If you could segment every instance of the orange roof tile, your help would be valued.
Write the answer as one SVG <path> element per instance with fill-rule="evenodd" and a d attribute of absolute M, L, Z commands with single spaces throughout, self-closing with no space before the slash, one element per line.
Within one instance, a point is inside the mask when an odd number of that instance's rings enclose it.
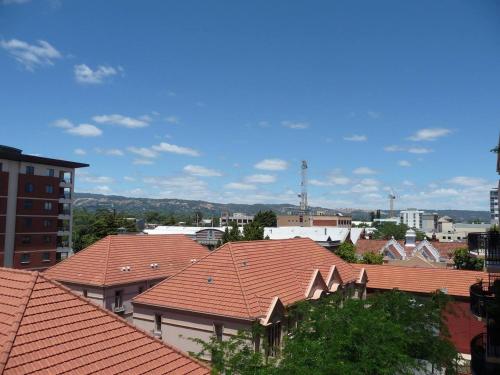
<path fill-rule="evenodd" d="M 355 246 L 356 246 L 356 253 L 360 255 L 371 252 L 377 253 L 386 245 L 389 240 L 380 240 L 362 239 L 358 239 Z"/>
<path fill-rule="evenodd" d="M 34 373 L 41 374 L 89 374 L 94 373 L 109 374 L 209 374 L 209 368 L 175 349 L 139 330 L 124 320 L 78 296 L 62 285 L 47 278 L 41 273 L 0 268 L 0 309 L 1 313 L 0 326 L 0 373 L 5 375 Z"/>
<path fill-rule="evenodd" d="M 357 275 L 352 266 L 344 261 L 328 250 L 307 238 L 298 238 L 285 240 L 270 240 L 228 243 L 220 247 L 199 261 L 133 299 L 133 303 L 138 303 L 233 317 L 250 320 L 261 317 L 268 307 L 262 305 L 270 302 L 273 297 L 278 297 L 285 306 L 305 299 L 306 289 L 315 269 L 319 269 L 322 275 L 328 275 L 332 265 L 336 266 L 344 283 L 355 281 Z"/>
<path fill-rule="evenodd" d="M 480 271 L 474 271 L 434 268 L 421 268 L 385 265 L 352 264 L 357 269 L 365 268 L 368 278 L 367 288 L 372 289 L 383 289 L 388 290 L 397 289 L 404 291 L 418 293 L 430 293 L 443 288 L 447 289 L 447 293 L 452 296 L 465 297 L 469 297 L 469 287 L 477 281 L 481 279 L 487 279 L 488 274 Z"/>
<path fill-rule="evenodd" d="M 121 284 L 138 281 L 165 278 L 176 273 L 190 264 L 192 259 L 199 259 L 209 254 L 209 250 L 184 235 L 109 235 L 71 257 L 57 264 L 45 271 L 47 276 L 56 280 L 88 285 L 105 286 Z M 158 263 L 158 268 L 151 268 L 152 263 Z M 130 270 L 122 271 L 122 267 L 130 267 Z"/>

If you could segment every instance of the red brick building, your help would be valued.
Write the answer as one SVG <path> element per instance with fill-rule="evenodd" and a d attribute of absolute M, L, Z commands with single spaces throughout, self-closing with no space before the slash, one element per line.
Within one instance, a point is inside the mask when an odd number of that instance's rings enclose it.
<path fill-rule="evenodd" d="M 0 266 L 27 269 L 44 269 L 56 263 L 57 259 L 64 258 L 71 254 L 72 204 L 75 169 L 89 166 L 85 164 L 23 154 L 21 150 L 14 148 L 0 145 Z"/>

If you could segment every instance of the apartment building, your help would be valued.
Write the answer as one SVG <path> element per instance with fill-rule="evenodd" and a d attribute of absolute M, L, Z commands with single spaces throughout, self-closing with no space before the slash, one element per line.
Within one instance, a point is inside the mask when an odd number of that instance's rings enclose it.
<path fill-rule="evenodd" d="M 496 224 L 497 226 L 500 222 L 499 221 L 499 197 L 498 188 L 495 188 L 490 190 L 490 208 L 491 224 Z"/>
<path fill-rule="evenodd" d="M 238 227 L 242 227 L 247 224 L 251 223 L 254 219 L 254 215 L 247 215 L 243 213 L 234 213 L 232 214 L 226 213 L 221 216 L 220 221 L 220 226 L 230 226 L 234 223 L 236 223 Z"/>
<path fill-rule="evenodd" d="M 75 169 L 89 166 L 87 164 L 23 154 L 21 150 L 14 148 L 0 145 L 0 265 L 24 269 L 44 269 L 55 264 L 58 260 L 63 259 L 72 254 L 72 207 Z"/>
<path fill-rule="evenodd" d="M 206 375 L 210 374 L 210 368 L 205 365 L 133 326 L 116 315 L 101 308 L 38 272 L 0 268 L 0 373 L 4 375 L 33 374 L 105 374 Z"/>
<path fill-rule="evenodd" d="M 423 219 L 424 211 L 418 210 L 415 208 L 407 208 L 409 209 L 400 211 L 400 223 L 405 224 L 410 228 L 417 229 L 421 230 L 423 227 Z"/>
<path fill-rule="evenodd" d="M 62 283 L 75 292 L 91 300 L 98 305 L 121 315 L 125 318 L 131 318 L 132 312 L 131 299 L 161 281 L 209 254 L 209 250 L 184 235 L 136 235 L 122 234 L 120 235 L 110 235 L 82 250 L 73 256 L 59 263 L 45 271 L 44 275 Z"/>
<path fill-rule="evenodd" d="M 340 215 L 322 215 L 300 214 L 294 214 L 290 215 L 281 215 L 277 216 L 277 227 L 287 227 L 291 226 L 308 227 L 316 226 L 323 227 L 336 227 L 347 228 L 351 227 L 352 223 L 352 217 L 348 216 Z"/>
<path fill-rule="evenodd" d="M 200 352 L 201 346 L 189 338 L 196 338 L 207 341 L 214 335 L 221 340 L 234 336 L 240 330 L 251 330 L 254 324 L 260 324 L 266 332 L 254 342 L 256 351 L 266 347 L 267 355 L 274 356 L 287 330 L 286 310 L 298 302 L 309 299 L 315 300 L 328 293 L 339 293 L 346 297 L 364 298 L 366 275 L 362 270 L 357 270 L 328 250 L 308 239 L 270 240 L 227 243 L 215 250 L 205 257 L 133 299 L 133 322 L 137 326 L 160 337 L 165 341 L 187 352 Z"/>

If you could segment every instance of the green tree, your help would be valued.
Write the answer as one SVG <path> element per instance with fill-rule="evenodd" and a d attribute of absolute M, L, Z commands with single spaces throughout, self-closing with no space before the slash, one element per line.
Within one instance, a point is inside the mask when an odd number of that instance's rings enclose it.
<path fill-rule="evenodd" d="M 254 217 L 254 222 L 258 223 L 261 227 L 276 227 L 277 225 L 277 217 L 274 211 L 270 210 L 266 210 L 268 211 L 259 211 Z"/>
<path fill-rule="evenodd" d="M 243 333 L 224 341 L 213 339 L 202 344 L 203 350 L 197 354 L 212 353 L 214 373 L 237 374 L 266 374 L 285 375 L 290 374 L 349 375 L 412 375 L 418 370 L 423 374 L 430 374 L 425 362 L 433 366 L 435 370 L 446 369 L 448 374 L 455 374 L 455 365 L 458 357 L 453 344 L 449 341 L 443 313 L 449 300 L 445 294 L 437 293 L 430 298 L 421 297 L 397 291 L 373 295 L 366 300 L 352 299 L 342 301 L 339 295 L 327 296 L 317 301 L 306 301 L 298 304 L 289 310 L 291 320 L 299 323 L 285 337 L 282 351 L 279 360 L 267 362 L 262 354 L 254 351 L 251 343 L 259 337 L 263 337 L 265 343 L 265 335 L 252 333 Z"/>
<path fill-rule="evenodd" d="M 459 248 L 454 251 L 453 256 L 453 261 L 457 269 L 472 270 L 482 270 L 484 265 L 484 260 L 474 256 L 470 254 L 467 248 Z"/>
<path fill-rule="evenodd" d="M 232 222 L 231 224 L 231 228 L 227 227 L 226 228 L 224 233 L 222 237 L 222 244 L 229 242 L 233 242 L 240 241 L 244 238 L 243 237 L 240 232 L 238 226 L 236 222 Z"/>
<path fill-rule="evenodd" d="M 363 254 L 362 258 L 361 263 L 368 264 L 383 264 L 383 255 L 378 253 L 372 252 L 368 252 L 364 254 Z"/>
<path fill-rule="evenodd" d="M 388 240 L 393 237 L 397 240 L 404 240 L 406 233 L 409 228 L 406 224 L 398 224 L 391 222 L 385 222 L 376 225 L 377 230 L 374 232 L 373 237 L 375 239 L 384 239 Z"/>
<path fill-rule="evenodd" d="M 352 243 L 345 242 L 335 249 L 334 253 L 347 262 L 352 263 L 357 263 L 356 248 Z"/>
<path fill-rule="evenodd" d="M 259 240 L 263 240 L 264 238 L 264 227 L 259 224 L 258 222 L 254 221 L 245 225 L 243 228 L 243 240 L 248 241 Z"/>

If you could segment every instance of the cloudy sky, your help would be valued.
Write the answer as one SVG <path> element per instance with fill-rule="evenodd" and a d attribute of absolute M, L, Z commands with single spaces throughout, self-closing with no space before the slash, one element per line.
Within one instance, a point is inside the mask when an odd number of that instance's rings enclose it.
<path fill-rule="evenodd" d="M 387 208 L 390 188 L 398 195 L 396 207 L 488 209 L 488 192 L 495 182 L 495 155 L 489 152 L 498 140 L 500 119 L 500 3 L 495 1 L 288 1 L 136 1 L 0 0 L 0 143 L 18 147 L 29 153 L 90 163 L 91 167 L 77 173 L 77 191 L 142 197 L 200 199 L 221 202 L 265 203 L 298 202 L 301 159 L 309 161 L 310 203 L 332 208 Z"/>

